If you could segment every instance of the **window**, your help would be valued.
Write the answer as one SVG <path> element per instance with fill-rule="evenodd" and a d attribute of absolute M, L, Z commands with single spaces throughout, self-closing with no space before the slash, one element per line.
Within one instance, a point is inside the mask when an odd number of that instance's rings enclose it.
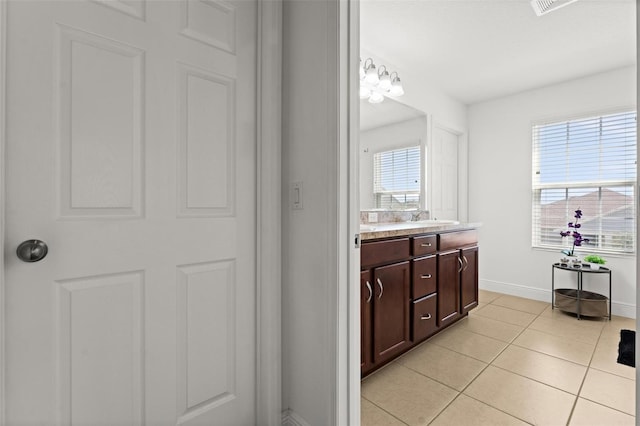
<path fill-rule="evenodd" d="M 374 154 L 374 193 L 377 208 L 392 209 L 411 209 L 420 207 L 420 146 L 381 152 Z"/>
<path fill-rule="evenodd" d="M 580 233 L 590 241 L 582 246 L 584 251 L 635 253 L 635 243 L 636 151 L 636 112 L 625 112 L 581 119 L 537 125 L 533 125 L 533 216 L 532 239 L 534 247 L 569 248 L 573 242 L 572 237 L 562 238 L 559 231 L 567 231 L 567 223 L 574 221 L 574 211 L 580 208 L 583 212 Z"/>

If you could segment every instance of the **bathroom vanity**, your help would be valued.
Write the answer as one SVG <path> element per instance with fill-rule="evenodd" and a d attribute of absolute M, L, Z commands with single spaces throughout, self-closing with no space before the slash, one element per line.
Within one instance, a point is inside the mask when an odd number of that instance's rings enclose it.
<path fill-rule="evenodd" d="M 362 227 L 361 264 L 361 372 L 363 377 L 461 318 L 478 305 L 478 232 L 472 225 L 463 225 L 405 224 Z"/>

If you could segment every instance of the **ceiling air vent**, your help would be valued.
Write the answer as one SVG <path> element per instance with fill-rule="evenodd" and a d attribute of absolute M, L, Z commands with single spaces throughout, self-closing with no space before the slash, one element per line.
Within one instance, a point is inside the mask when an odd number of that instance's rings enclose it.
<path fill-rule="evenodd" d="M 574 2 L 578 0 L 531 0 L 531 5 L 537 15 L 540 16 L 558 9 Z"/>

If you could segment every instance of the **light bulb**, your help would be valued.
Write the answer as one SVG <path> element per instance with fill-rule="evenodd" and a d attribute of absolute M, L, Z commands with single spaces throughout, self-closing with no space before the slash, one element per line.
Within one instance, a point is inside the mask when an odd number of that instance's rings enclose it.
<path fill-rule="evenodd" d="M 405 93 L 404 92 L 400 79 L 396 76 L 392 81 L 391 83 L 391 87 L 389 93 L 394 96 L 401 96 Z"/>
<path fill-rule="evenodd" d="M 384 101 L 384 97 L 381 93 L 377 92 L 372 92 L 370 98 L 369 96 L 368 102 L 374 104 L 380 103 Z"/>
<path fill-rule="evenodd" d="M 378 87 L 383 90 L 385 91 L 389 91 L 392 85 L 392 83 L 389 74 L 386 70 L 379 72 L 379 82 Z"/>
<path fill-rule="evenodd" d="M 360 99 L 365 99 L 369 97 L 371 93 L 371 91 L 366 87 L 361 85 L 359 91 L 359 92 Z"/>
<path fill-rule="evenodd" d="M 372 85 L 377 85 L 379 81 L 379 79 L 378 74 L 375 66 L 372 62 L 371 64 L 366 70 L 365 82 Z"/>

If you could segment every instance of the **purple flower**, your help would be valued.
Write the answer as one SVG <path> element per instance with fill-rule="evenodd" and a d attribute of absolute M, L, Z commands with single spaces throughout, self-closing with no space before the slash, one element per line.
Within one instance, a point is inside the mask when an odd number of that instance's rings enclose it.
<path fill-rule="evenodd" d="M 582 216 L 582 211 L 579 207 L 575 212 L 574 218 L 576 219 L 575 222 L 568 222 L 568 228 L 573 228 L 573 231 L 569 230 L 560 232 L 561 237 L 572 236 L 574 240 L 571 250 L 565 250 L 564 252 L 569 255 L 573 256 L 574 252 L 576 246 L 582 246 L 582 242 L 587 243 L 589 240 L 582 237 L 581 233 L 575 230 L 582 226 L 577 222 Z"/>

